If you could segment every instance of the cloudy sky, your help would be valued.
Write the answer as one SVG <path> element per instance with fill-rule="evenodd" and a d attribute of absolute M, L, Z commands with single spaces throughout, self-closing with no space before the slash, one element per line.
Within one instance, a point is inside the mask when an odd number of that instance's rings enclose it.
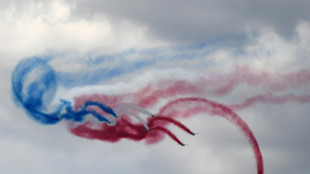
<path fill-rule="evenodd" d="M 55 125 L 46 126 L 33 121 L 23 109 L 15 104 L 12 95 L 11 77 L 15 67 L 22 60 L 29 57 L 54 57 L 51 65 L 58 72 L 75 74 L 83 74 L 79 77 L 88 77 L 91 73 L 93 78 L 78 78 L 68 82 L 68 76 L 63 76 L 59 79 L 65 86 L 57 92 L 56 99 L 63 97 L 73 98 L 77 96 L 96 93 L 108 95 L 122 94 L 139 90 L 147 84 L 161 80 L 183 79 L 188 80 L 203 78 L 208 82 L 202 97 L 227 105 L 238 104 L 253 96 L 262 95 L 309 97 L 304 100 L 292 99 L 281 102 L 266 100 L 236 111 L 252 130 L 260 146 L 264 161 L 265 173 L 280 174 L 307 174 L 310 170 L 310 155 L 309 116 L 310 62 L 310 2 L 305 0 L 287 1 L 273 0 L 269 1 L 239 0 L 233 2 L 228 0 L 157 1 L 95 0 L 47 0 L 16 0 L 8 1 L 0 0 L 0 78 L 1 82 L 0 117 L 0 173 L 24 174 L 107 173 L 164 173 L 196 174 L 209 173 L 219 174 L 232 173 L 256 173 L 255 159 L 250 146 L 240 130 L 223 118 L 214 117 L 207 114 L 199 114 L 180 121 L 199 134 L 193 137 L 172 126 L 168 127 L 189 146 L 181 147 L 167 137 L 162 141 L 153 145 L 146 145 L 144 141 L 139 142 L 124 140 L 115 143 L 79 138 L 69 132 L 65 121 Z M 223 94 L 211 93 L 213 89 L 229 84 L 235 82 L 234 88 Z M 124 72 L 111 76 L 100 76 L 103 71 L 110 68 L 122 68 Z M 244 80 L 258 74 L 268 78 L 257 83 Z M 169 99 L 165 99 L 151 109 L 154 113 Z"/>

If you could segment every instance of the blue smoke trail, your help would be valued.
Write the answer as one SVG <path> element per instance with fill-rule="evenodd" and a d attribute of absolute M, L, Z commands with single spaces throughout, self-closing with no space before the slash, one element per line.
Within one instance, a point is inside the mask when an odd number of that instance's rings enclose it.
<path fill-rule="evenodd" d="M 56 124 L 59 120 L 57 117 L 60 108 L 52 113 L 44 113 L 45 105 L 49 104 L 52 100 L 56 92 L 57 86 L 57 82 L 55 72 L 43 59 L 35 58 L 23 60 L 18 64 L 14 71 L 12 75 L 12 88 L 14 96 L 16 101 L 22 105 L 30 116 L 37 121 L 44 124 Z"/>
<path fill-rule="evenodd" d="M 100 121 L 104 122 L 108 122 L 110 121 L 100 114 L 92 110 L 87 109 L 88 106 L 96 106 L 98 107 L 107 113 L 117 117 L 114 111 L 109 107 L 101 103 L 89 101 L 85 103 L 84 107 L 80 108 L 78 111 L 74 111 L 72 106 L 70 102 L 65 100 L 60 100 L 60 105 L 52 112 L 48 112 L 47 109 L 50 104 L 54 98 L 57 90 L 58 84 L 56 73 L 46 60 L 38 58 L 29 58 L 21 61 L 16 67 L 12 75 L 12 88 L 13 94 L 15 101 L 23 107 L 31 118 L 40 123 L 45 124 L 53 124 L 57 123 L 62 119 L 68 119 L 79 122 L 83 121 L 87 114 L 91 114 Z M 67 112 L 62 113 L 63 109 Z"/>
<path fill-rule="evenodd" d="M 213 62 L 207 61 L 209 62 L 204 61 L 205 57 L 218 49 L 210 45 L 210 43 L 200 43 L 187 46 L 164 47 L 162 48 L 144 49 L 140 50 L 130 49 L 119 53 L 108 55 L 95 56 L 93 57 L 89 56 L 84 59 L 80 60 L 82 65 L 83 65 L 89 69 L 86 71 L 82 71 L 78 73 L 66 72 L 57 72 L 57 78 L 61 85 L 67 87 L 71 87 L 83 85 L 93 85 L 98 83 L 102 81 L 106 81 L 129 74 L 133 72 L 147 68 L 151 69 L 157 66 L 157 67 L 161 69 L 175 67 L 183 67 L 187 69 L 192 68 L 196 70 L 200 67 L 201 68 L 205 68 Z M 192 61 L 191 63 L 192 67 L 188 66 L 190 65 L 181 61 Z M 196 65 L 193 62 L 192 60 L 196 60 Z"/>

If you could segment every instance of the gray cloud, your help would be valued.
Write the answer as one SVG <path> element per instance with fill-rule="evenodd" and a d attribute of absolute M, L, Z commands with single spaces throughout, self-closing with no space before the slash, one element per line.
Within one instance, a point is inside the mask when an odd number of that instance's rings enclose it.
<path fill-rule="evenodd" d="M 293 34 L 296 24 L 302 20 L 310 21 L 310 13 L 308 13 L 310 6 L 310 1 L 303 0 L 291 1 L 287 0 L 283 1 L 278 0 L 248 1 L 244 0 L 232 1 L 227 0 L 217 1 L 205 1 L 201 0 L 189 1 L 178 1 L 174 0 L 166 1 L 162 0 L 152 1 L 126 1 L 109 1 L 91 0 L 89 1 L 75 1 L 75 7 L 74 11 L 77 16 L 84 17 L 91 17 L 99 15 L 106 15 L 112 17 L 115 21 L 122 20 L 129 20 L 148 27 L 151 32 L 161 38 L 173 41 L 192 42 L 214 39 L 224 34 L 229 35 L 239 35 L 243 33 L 248 26 L 269 26 L 276 29 L 282 36 L 289 37 Z"/>

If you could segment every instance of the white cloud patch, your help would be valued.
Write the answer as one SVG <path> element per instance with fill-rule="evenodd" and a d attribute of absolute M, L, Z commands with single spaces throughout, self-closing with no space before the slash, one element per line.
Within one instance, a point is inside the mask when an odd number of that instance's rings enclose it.
<path fill-rule="evenodd" d="M 79 19 L 74 18 L 71 14 L 71 6 L 61 1 L 52 1 L 44 3 L 31 3 L 27 4 L 22 8 L 11 6 L 5 9 L 1 12 L 0 21 L 1 26 L 5 26 L 0 28 L 0 37 L 2 41 L 0 47 L 2 57 L 12 58 L 20 58 L 26 56 L 30 56 L 42 54 L 49 51 L 56 52 L 66 52 L 71 50 L 80 52 L 85 54 L 91 51 L 102 53 L 111 53 L 134 47 L 136 48 L 154 46 L 162 42 L 146 35 L 147 29 L 126 21 L 120 23 L 116 23 L 104 17 L 95 18 L 91 20 Z"/>

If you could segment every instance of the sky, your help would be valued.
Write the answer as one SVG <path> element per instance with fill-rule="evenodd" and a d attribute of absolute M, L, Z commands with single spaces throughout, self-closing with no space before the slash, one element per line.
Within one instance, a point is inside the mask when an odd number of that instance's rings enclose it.
<path fill-rule="evenodd" d="M 76 136 L 71 131 L 69 121 L 64 119 L 53 125 L 45 125 L 33 119 L 14 97 L 12 78 L 14 71 L 20 62 L 34 57 L 39 58 L 55 70 L 57 81 L 59 85 L 52 98 L 46 110 L 54 109 L 60 99 L 66 99 L 77 105 L 87 96 L 122 96 L 126 94 L 136 94 L 140 100 L 148 94 L 139 91 L 150 85 L 159 92 L 160 99 L 152 105 L 145 106 L 151 113 L 158 113 L 164 105 L 181 97 L 198 97 L 222 104 L 228 107 L 246 123 L 253 133 L 258 143 L 263 159 L 264 173 L 281 174 L 304 174 L 310 171 L 309 129 L 310 93 L 310 12 L 310 2 L 305 0 L 287 1 L 274 0 L 268 1 L 238 0 L 233 2 L 228 0 L 214 1 L 210 0 L 176 1 L 149 0 L 143 1 L 69 0 L 16 0 L 8 1 L 0 0 L 0 84 L 0 173 L 50 174 L 81 173 L 163 173 L 196 174 L 257 173 L 255 157 L 248 140 L 243 132 L 229 120 L 218 117 L 217 110 L 199 113 L 192 109 L 189 116 L 174 117 L 197 134 L 192 136 L 172 125 L 166 125 L 186 146 L 181 146 L 167 136 L 156 144 L 148 144 L 145 140 L 139 141 L 124 139 L 114 143 Z M 190 92 L 164 95 L 164 90 L 178 81 L 186 82 Z M 123 100 L 133 103 L 137 101 L 129 97 Z M 184 112 L 179 111 L 181 115 L 192 106 L 186 106 Z"/>

